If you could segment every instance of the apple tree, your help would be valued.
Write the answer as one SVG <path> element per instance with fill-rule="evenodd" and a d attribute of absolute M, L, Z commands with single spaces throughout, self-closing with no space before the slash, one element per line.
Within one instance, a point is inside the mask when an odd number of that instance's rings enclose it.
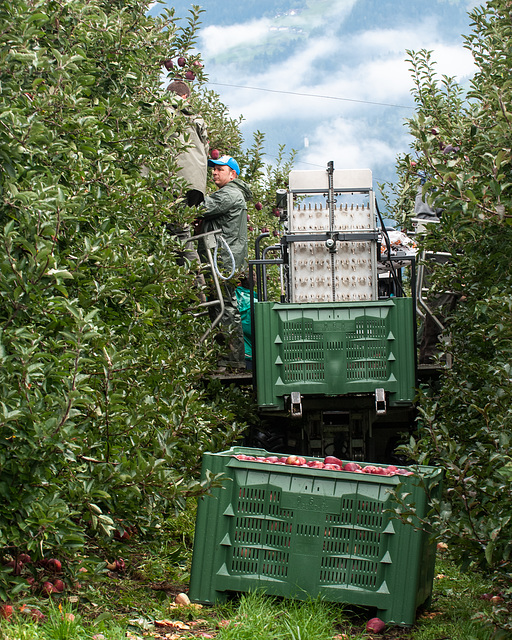
<path fill-rule="evenodd" d="M 476 68 L 467 91 L 452 78 L 437 76 L 431 55 L 428 51 L 410 52 L 417 115 L 408 122 L 413 140 L 411 152 L 397 162 L 400 182 L 397 192 L 395 215 L 407 225 L 411 215 L 417 187 L 423 182 L 422 192 L 431 205 L 442 210 L 439 226 L 431 225 L 424 241 L 428 250 L 449 252 L 449 263 L 434 268 L 431 275 L 434 292 L 454 292 L 459 301 L 446 320 L 451 341 L 447 348 L 453 359 L 452 367 L 443 371 L 439 384 L 422 394 L 420 436 L 408 449 L 420 462 L 443 465 L 446 470 L 445 495 L 434 516 L 434 524 L 447 542 L 455 558 L 465 567 L 477 565 L 509 580 L 512 575 L 512 460 L 511 456 L 512 414 L 511 356 L 512 350 L 512 270 L 510 258 L 512 247 L 512 168 L 511 164 L 512 80 L 510 73 L 512 66 L 512 3 L 508 0 L 489 0 L 486 4 L 471 11 L 472 31 L 465 39 L 465 46 L 472 52 Z"/>
<path fill-rule="evenodd" d="M 148 3 L 137 0 L 14 0 L 0 3 L 0 244 L 0 596 L 23 583 L 15 570 L 1 565 L 24 551 L 39 558 L 55 548 L 68 553 L 92 538 L 108 542 L 114 531 L 136 528 L 140 535 L 150 536 L 185 497 L 205 491 L 196 479 L 202 450 L 222 448 L 236 437 L 242 427 L 225 397 L 212 399 L 200 381 L 211 360 L 211 349 L 198 341 L 206 322 L 189 312 L 198 303 L 193 270 L 176 263 L 176 241 L 166 232 L 166 223 L 189 223 L 195 214 L 183 204 L 184 183 L 177 177 L 175 160 L 184 123 L 178 118 L 168 121 L 161 81 L 171 60 L 188 56 L 195 43 L 200 11 L 194 6 L 183 25 L 171 10 L 155 18 L 147 15 Z M 195 77 L 201 82 L 202 66 L 195 65 Z M 236 133 L 236 124 L 225 125 Z"/>

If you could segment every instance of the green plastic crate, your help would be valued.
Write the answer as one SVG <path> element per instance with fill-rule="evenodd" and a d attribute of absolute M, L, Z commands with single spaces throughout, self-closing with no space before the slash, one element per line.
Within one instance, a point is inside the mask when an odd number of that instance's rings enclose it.
<path fill-rule="evenodd" d="M 204 455 L 202 473 L 223 473 L 230 479 L 210 496 L 199 499 L 189 594 L 192 601 L 211 604 L 225 601 L 231 592 L 261 591 L 267 594 L 300 599 L 319 596 L 328 601 L 376 608 L 378 616 L 389 624 L 413 625 L 418 605 L 429 603 L 432 589 L 436 548 L 427 532 L 402 523 L 386 511 L 392 507 L 389 491 L 401 483 L 419 517 L 425 517 L 428 511 L 427 492 L 439 497 L 443 472 L 438 468 L 422 466 L 416 468 L 422 479 L 423 487 L 417 476 L 385 476 L 315 469 L 241 460 L 233 457 L 238 454 L 261 456 L 277 455 L 258 449 L 236 447 L 221 453 Z"/>
<path fill-rule="evenodd" d="M 411 404 L 415 395 L 415 353 L 413 302 L 411 298 L 391 298 L 387 300 L 356 303 L 288 304 L 272 302 L 255 302 L 255 318 L 256 376 L 258 405 L 263 408 L 283 410 L 284 398 L 297 390 L 303 395 L 336 395 L 374 393 L 376 388 L 382 388 L 387 392 L 390 405 Z"/>

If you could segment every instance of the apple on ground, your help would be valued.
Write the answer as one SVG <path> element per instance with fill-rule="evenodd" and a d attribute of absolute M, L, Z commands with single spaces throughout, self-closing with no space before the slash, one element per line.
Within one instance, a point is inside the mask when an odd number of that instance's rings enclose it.
<path fill-rule="evenodd" d="M 58 559 L 52 558 L 48 560 L 47 567 L 50 571 L 57 573 L 61 572 L 62 568 L 61 562 Z"/>
<path fill-rule="evenodd" d="M 118 558 L 115 562 L 115 566 L 117 571 L 121 572 L 125 571 L 126 565 L 125 566 L 125 562 L 122 558 Z"/>
<path fill-rule="evenodd" d="M 64 591 L 65 587 L 65 586 L 64 582 L 60 579 L 56 579 L 53 584 L 56 591 L 60 593 Z"/>
<path fill-rule="evenodd" d="M 128 530 L 120 531 L 122 530 L 117 530 L 115 531 L 114 532 L 114 538 L 118 540 L 125 541 L 129 540 L 131 537 L 130 533 Z"/>
<path fill-rule="evenodd" d="M 20 575 L 21 571 L 23 567 L 23 563 L 21 562 L 12 560 L 12 561 L 7 562 L 5 566 L 9 568 L 12 568 L 14 576 L 15 575 Z"/>
<path fill-rule="evenodd" d="M 9 619 L 12 615 L 13 613 L 13 609 L 12 605 L 5 604 L 1 604 L 3 605 L 0 605 L 0 618 Z"/>
<path fill-rule="evenodd" d="M 52 582 L 48 581 L 44 582 L 42 586 L 42 590 L 44 594 L 49 596 L 50 595 L 57 592 L 56 588 Z"/>
<path fill-rule="evenodd" d="M 175 598 L 175 603 L 180 606 L 186 606 L 190 605 L 190 600 L 187 594 L 182 592 L 178 594 Z"/>
<path fill-rule="evenodd" d="M 386 625 L 385 624 L 381 619 L 376 617 L 377 618 L 373 618 L 368 621 L 366 627 L 366 631 L 373 633 L 380 633 L 384 630 Z"/>
<path fill-rule="evenodd" d="M 261 202 L 256 202 L 254 205 L 255 209 L 259 211 L 262 210 L 263 206 Z"/>
<path fill-rule="evenodd" d="M 34 622 L 41 622 L 45 621 L 45 616 L 40 610 L 36 609 L 31 609 L 30 614 Z"/>

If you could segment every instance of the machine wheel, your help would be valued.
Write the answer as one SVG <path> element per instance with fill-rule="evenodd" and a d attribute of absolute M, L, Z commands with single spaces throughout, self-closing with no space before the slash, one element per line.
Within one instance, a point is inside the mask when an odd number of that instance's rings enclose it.
<path fill-rule="evenodd" d="M 269 423 L 251 427 L 251 428 L 246 438 L 246 443 L 248 447 L 261 448 L 269 452 L 278 453 L 288 453 L 286 450 L 286 440 L 283 432 Z"/>

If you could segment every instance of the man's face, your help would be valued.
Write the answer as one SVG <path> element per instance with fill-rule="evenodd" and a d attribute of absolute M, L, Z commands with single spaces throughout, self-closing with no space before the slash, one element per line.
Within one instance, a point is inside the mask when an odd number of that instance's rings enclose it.
<path fill-rule="evenodd" d="M 220 188 L 224 186 L 229 182 L 235 179 L 237 176 L 236 172 L 227 165 L 215 165 L 213 168 L 213 180 L 217 187 Z"/>

